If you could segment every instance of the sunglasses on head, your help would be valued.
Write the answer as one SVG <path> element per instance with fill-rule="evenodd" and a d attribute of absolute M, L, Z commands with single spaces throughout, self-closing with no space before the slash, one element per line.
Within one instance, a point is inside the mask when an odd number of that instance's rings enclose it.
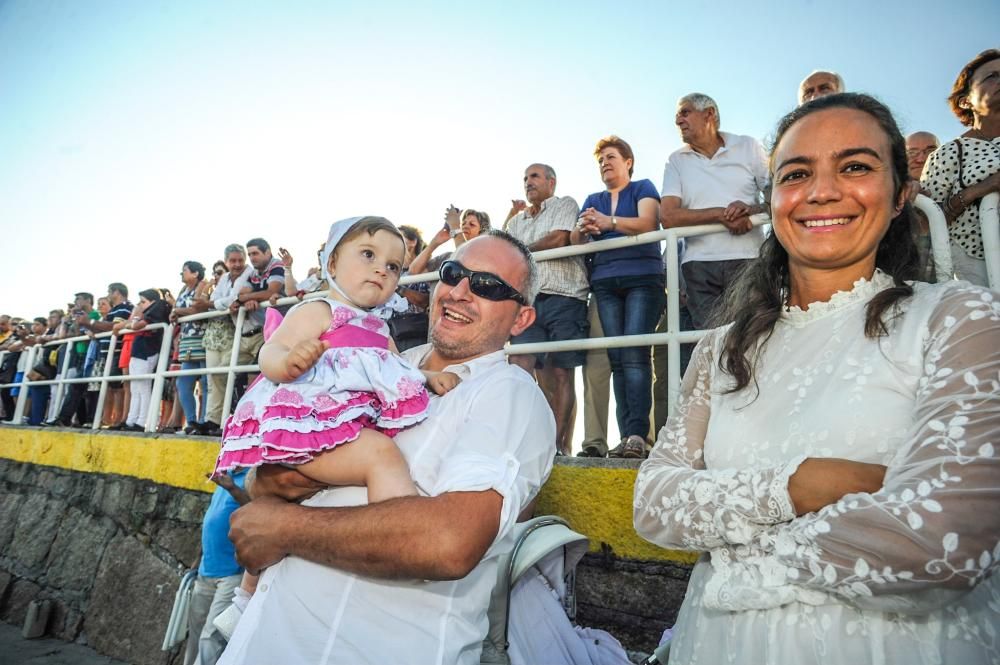
<path fill-rule="evenodd" d="M 476 271 L 471 271 L 457 261 L 451 260 L 445 262 L 440 266 L 439 273 L 440 280 L 448 286 L 456 286 L 463 280 L 468 278 L 470 291 L 477 296 L 493 301 L 512 300 L 522 305 L 528 304 L 524 296 L 502 279 L 493 273 Z"/>

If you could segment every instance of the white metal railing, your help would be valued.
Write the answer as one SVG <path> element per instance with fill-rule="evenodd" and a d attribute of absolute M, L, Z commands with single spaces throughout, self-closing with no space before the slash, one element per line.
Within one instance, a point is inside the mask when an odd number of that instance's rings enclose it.
<path fill-rule="evenodd" d="M 983 197 L 980 204 L 980 222 L 989 287 L 995 290 L 1000 290 L 1000 211 L 998 211 L 998 203 L 1000 203 L 1000 193 L 994 192 Z"/>
<path fill-rule="evenodd" d="M 680 386 L 680 344 L 698 342 L 708 330 L 680 331 L 678 238 L 728 232 L 720 223 L 660 230 L 634 235 L 541 251 L 533 254 L 537 261 L 543 261 L 666 240 L 667 332 L 660 333 L 505 346 L 507 354 L 532 354 L 545 352 L 638 346 L 666 345 L 668 352 L 668 412 L 672 414 Z M 61 375 L 56 380 L 30 381 L 24 376 L 21 381 L 0 386 L 20 388 L 13 423 L 22 424 L 28 385 L 57 385 L 56 394 L 51 397 L 59 403 L 67 384 L 100 382 L 101 386 L 92 429 L 99 429 L 108 381 L 154 380 L 145 429 L 148 433 L 155 431 L 159 416 L 159 407 L 166 377 L 226 374 L 227 378 L 222 408 L 223 420 L 231 410 L 236 374 L 260 372 L 259 365 L 237 365 L 246 309 L 240 306 L 236 314 L 233 344 L 228 366 L 167 371 L 171 342 L 176 324 L 156 324 L 148 326 L 145 330 L 163 327 L 164 333 L 155 374 L 110 376 L 112 359 L 118 334 L 100 333 L 94 338 L 111 337 L 103 376 L 65 379 L 70 353 L 65 353 Z M 952 268 L 947 223 L 939 207 L 928 197 L 920 195 L 914 204 L 927 216 L 938 280 L 943 281 L 952 277 Z M 991 194 L 983 199 L 981 216 L 988 266 L 993 266 L 990 284 L 995 288 L 1000 276 L 1000 236 L 998 232 L 997 195 Z M 230 316 L 229 310 L 206 312 L 177 318 L 178 324 Z M 400 285 L 438 280 L 436 272 L 401 277 Z M 91 339 L 87 336 L 48 342 L 44 348 Z M 36 350 L 43 345 L 28 348 L 27 369 L 33 368 Z M 296 295 L 277 300 L 276 305 L 291 305 L 301 301 Z M 756 215 L 751 218 L 755 226 L 767 225 L 770 221 L 766 215 Z M 304 299 L 323 297 L 327 292 L 307 294 Z M 259 306 L 265 308 L 271 305 L 263 301 Z M 0 352 L 1 364 L 5 352 Z"/>

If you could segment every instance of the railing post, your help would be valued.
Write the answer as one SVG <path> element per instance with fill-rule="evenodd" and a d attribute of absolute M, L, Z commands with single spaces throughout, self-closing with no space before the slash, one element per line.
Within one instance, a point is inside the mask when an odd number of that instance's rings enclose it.
<path fill-rule="evenodd" d="M 1000 203 L 1000 193 L 993 192 L 984 196 L 980 204 L 980 222 L 989 287 L 995 290 L 1000 289 L 1000 211 L 998 211 L 998 203 Z"/>
<path fill-rule="evenodd" d="M 678 242 L 675 232 L 669 230 L 666 240 L 667 304 L 667 332 L 675 334 L 679 332 L 680 326 L 679 301 L 679 264 Z M 667 377 L 668 381 L 667 394 L 667 418 L 673 417 L 679 393 L 681 376 L 680 369 L 680 344 L 674 336 L 667 344 Z"/>
<path fill-rule="evenodd" d="M 163 327 L 163 336 L 155 374 L 145 428 L 146 433 L 155 432 L 159 421 L 160 411 L 160 403 L 162 399 L 163 389 L 165 379 L 163 373 L 169 365 L 174 327 L 171 323 Z"/>
<path fill-rule="evenodd" d="M 242 338 L 242 329 L 246 314 L 246 309 L 240 306 L 236 320 L 233 347 L 231 353 L 222 410 L 220 426 L 224 425 L 230 411 L 234 391 L 235 377 L 235 373 L 232 368 L 238 364 L 240 342 Z"/>
<path fill-rule="evenodd" d="M 63 395 L 65 391 L 65 381 L 67 377 L 69 362 L 72 351 L 70 344 L 75 344 L 75 342 L 64 342 L 66 347 L 60 373 L 58 375 L 58 380 L 54 397 L 56 419 L 60 417 Z M 56 344 L 57 349 L 61 344 Z"/>
<path fill-rule="evenodd" d="M 34 365 L 34 358 L 36 354 L 36 349 L 40 347 L 36 345 L 28 348 L 27 355 L 27 361 L 24 367 L 29 368 L 24 373 L 20 382 L 18 396 L 12 420 L 12 424 L 19 425 L 23 424 L 23 416 L 28 395 L 28 386 L 29 382 L 28 375 Z"/>
<path fill-rule="evenodd" d="M 105 364 L 103 370 L 103 379 L 100 384 L 99 395 L 92 424 L 92 430 L 99 430 L 103 416 L 103 410 L 109 386 L 108 379 L 111 374 L 117 339 L 117 335 L 113 332 L 109 338 L 109 344 Z"/>
<path fill-rule="evenodd" d="M 953 279 L 953 266 L 951 257 L 949 232 L 947 222 L 943 212 L 937 204 L 927 196 L 920 194 L 916 199 L 914 204 L 916 208 L 923 212 L 928 221 L 936 278 L 937 283 Z"/>

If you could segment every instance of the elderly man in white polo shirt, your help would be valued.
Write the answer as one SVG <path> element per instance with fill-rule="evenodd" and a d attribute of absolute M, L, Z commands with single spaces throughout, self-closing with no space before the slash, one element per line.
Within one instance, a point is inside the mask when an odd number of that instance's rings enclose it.
<path fill-rule="evenodd" d="M 723 224 L 728 232 L 688 237 L 681 266 L 686 285 L 688 307 L 696 330 L 706 328 L 713 308 L 733 276 L 746 260 L 756 257 L 763 238 L 762 230 L 751 225 L 750 216 L 766 210 L 761 198 L 768 179 L 767 158 L 761 143 L 752 137 L 720 132 L 720 114 L 715 101 L 706 94 L 692 93 L 678 100 L 675 122 L 685 145 L 670 155 L 665 166 L 661 198 L 660 217 L 663 227 L 669 228 L 718 223 Z"/>
<path fill-rule="evenodd" d="M 230 535 L 240 561 L 253 571 L 267 566 L 220 664 L 269 665 L 280 663 L 477 665 L 487 626 L 486 610 L 497 575 L 497 558 L 512 547 L 512 529 L 518 515 L 534 497 L 551 470 L 555 437 L 553 416 L 539 388 L 523 370 L 508 364 L 502 347 L 511 334 L 518 334 L 533 323 L 537 275 L 528 249 L 506 233 L 494 231 L 463 244 L 441 269 L 449 278 L 437 285 L 430 303 L 431 344 L 412 348 L 404 354 L 422 369 L 457 372 L 463 381 L 445 396 L 432 396 L 429 419 L 395 437 L 420 494 L 367 505 L 364 487 L 326 488 L 300 505 L 266 495 L 234 513 Z M 262 467 L 250 493 L 277 493 L 291 499 L 318 489 L 293 469 Z"/>

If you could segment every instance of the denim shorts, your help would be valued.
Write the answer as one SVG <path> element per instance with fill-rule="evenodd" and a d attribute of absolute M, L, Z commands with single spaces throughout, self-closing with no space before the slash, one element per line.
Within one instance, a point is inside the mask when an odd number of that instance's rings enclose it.
<path fill-rule="evenodd" d="M 570 340 L 585 339 L 589 336 L 589 325 L 586 301 L 554 294 L 539 294 L 535 300 L 536 318 L 533 324 L 521 334 L 510 339 L 512 344 L 536 343 Z M 537 366 L 542 367 L 548 365 L 565 369 L 573 368 L 584 365 L 587 351 L 583 350 L 548 353 L 537 357 Z"/>

